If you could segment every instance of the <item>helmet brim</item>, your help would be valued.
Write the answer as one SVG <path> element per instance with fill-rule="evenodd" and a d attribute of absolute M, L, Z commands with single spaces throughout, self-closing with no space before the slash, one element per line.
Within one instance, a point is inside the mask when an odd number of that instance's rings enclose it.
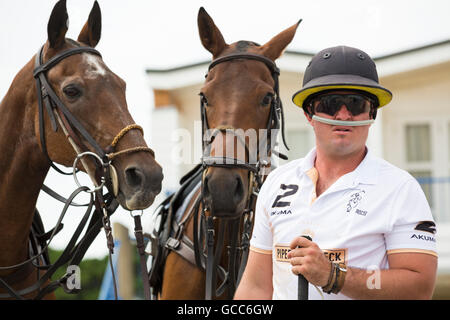
<path fill-rule="evenodd" d="M 292 98 L 293 103 L 302 108 L 303 104 L 310 95 L 327 90 L 337 90 L 342 89 L 359 90 L 367 92 L 377 97 L 379 102 L 379 108 L 388 104 L 392 99 L 392 93 L 387 89 L 383 87 L 373 80 L 361 76 L 346 74 L 336 74 L 332 75 L 329 75 L 313 79 L 303 86 L 303 88 L 294 94 Z"/>

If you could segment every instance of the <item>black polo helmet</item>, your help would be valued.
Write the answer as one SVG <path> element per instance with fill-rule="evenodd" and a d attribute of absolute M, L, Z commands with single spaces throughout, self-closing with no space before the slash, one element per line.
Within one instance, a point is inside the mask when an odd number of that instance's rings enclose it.
<path fill-rule="evenodd" d="M 303 108 L 310 99 L 309 98 L 323 91 L 345 89 L 361 91 L 377 99 L 378 107 L 379 108 L 389 103 L 392 99 L 392 94 L 390 91 L 379 84 L 378 76 L 375 63 L 368 54 L 358 49 L 345 46 L 339 46 L 325 49 L 316 54 L 311 60 L 305 71 L 302 89 L 297 92 L 293 95 L 292 100 L 296 105 Z"/>

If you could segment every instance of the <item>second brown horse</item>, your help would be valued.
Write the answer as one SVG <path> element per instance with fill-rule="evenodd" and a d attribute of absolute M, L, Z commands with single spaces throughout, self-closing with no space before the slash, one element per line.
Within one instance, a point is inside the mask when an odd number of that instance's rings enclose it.
<path fill-rule="evenodd" d="M 198 15 L 198 27 L 202 44 L 212 55 L 213 60 L 201 91 L 202 118 L 204 129 L 204 150 L 202 178 L 196 189 L 180 220 L 183 224 L 184 243 L 195 243 L 195 229 L 202 230 L 206 228 L 192 212 L 195 211 L 204 218 L 213 217 L 215 238 L 216 259 L 224 271 L 230 265 L 226 273 L 236 275 L 228 278 L 226 290 L 215 290 L 222 281 L 219 271 L 214 270 L 213 286 L 206 298 L 232 298 L 235 291 L 237 267 L 229 262 L 230 256 L 227 252 L 240 246 L 239 242 L 232 244 L 229 240 L 219 243 L 221 238 L 218 234 L 225 234 L 222 239 L 232 239 L 226 235 L 242 231 L 243 226 L 242 214 L 254 211 L 254 202 L 251 198 L 256 177 L 263 181 L 264 176 L 258 177 L 260 166 L 270 167 L 270 148 L 265 160 L 261 158 L 263 150 L 257 147 L 261 144 L 261 136 L 251 142 L 248 136 L 241 137 L 235 132 L 239 130 L 243 132 L 273 129 L 280 115 L 272 107 L 274 100 L 278 98 L 278 75 L 273 74 L 279 72 L 274 63 L 294 37 L 298 23 L 280 33 L 263 45 L 248 41 L 240 41 L 230 44 L 226 43 L 220 31 L 205 10 L 201 8 Z M 206 274 L 204 268 L 197 266 L 202 263 L 198 257 L 196 263 L 181 254 L 178 242 L 168 254 L 163 272 L 162 284 L 159 299 L 205 299 Z M 201 236 L 196 246 L 206 251 L 207 236 Z M 238 156 L 239 147 L 244 148 L 244 153 Z M 235 221 L 224 226 L 220 221 Z M 255 160 L 259 165 L 251 164 L 251 159 Z M 217 258 L 218 252 L 223 253 Z"/>

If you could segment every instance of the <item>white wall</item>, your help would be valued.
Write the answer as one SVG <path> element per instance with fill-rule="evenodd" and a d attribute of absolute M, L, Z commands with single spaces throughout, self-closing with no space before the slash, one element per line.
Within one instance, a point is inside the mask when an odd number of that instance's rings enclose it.
<path fill-rule="evenodd" d="M 433 177 L 450 177 L 450 89 L 450 62 L 395 75 L 384 79 L 382 83 L 393 92 L 394 98 L 391 104 L 382 109 L 383 119 L 383 153 L 386 160 L 401 168 L 408 170 L 431 170 Z M 439 256 L 439 271 L 449 273 L 450 269 L 450 182 L 438 184 L 438 183 L 432 185 L 433 196 L 432 211 L 437 221 L 437 244 Z M 406 159 L 405 136 L 405 128 L 406 124 L 429 124 L 431 129 L 431 161 L 424 163 L 408 163 Z"/>

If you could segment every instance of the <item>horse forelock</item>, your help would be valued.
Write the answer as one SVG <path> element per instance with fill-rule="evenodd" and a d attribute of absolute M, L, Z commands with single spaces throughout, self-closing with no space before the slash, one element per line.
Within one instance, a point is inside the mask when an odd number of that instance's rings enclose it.
<path fill-rule="evenodd" d="M 236 51 L 241 52 L 246 52 L 249 48 L 254 47 L 259 47 L 260 45 L 254 42 L 250 41 L 241 40 L 236 43 Z"/>

